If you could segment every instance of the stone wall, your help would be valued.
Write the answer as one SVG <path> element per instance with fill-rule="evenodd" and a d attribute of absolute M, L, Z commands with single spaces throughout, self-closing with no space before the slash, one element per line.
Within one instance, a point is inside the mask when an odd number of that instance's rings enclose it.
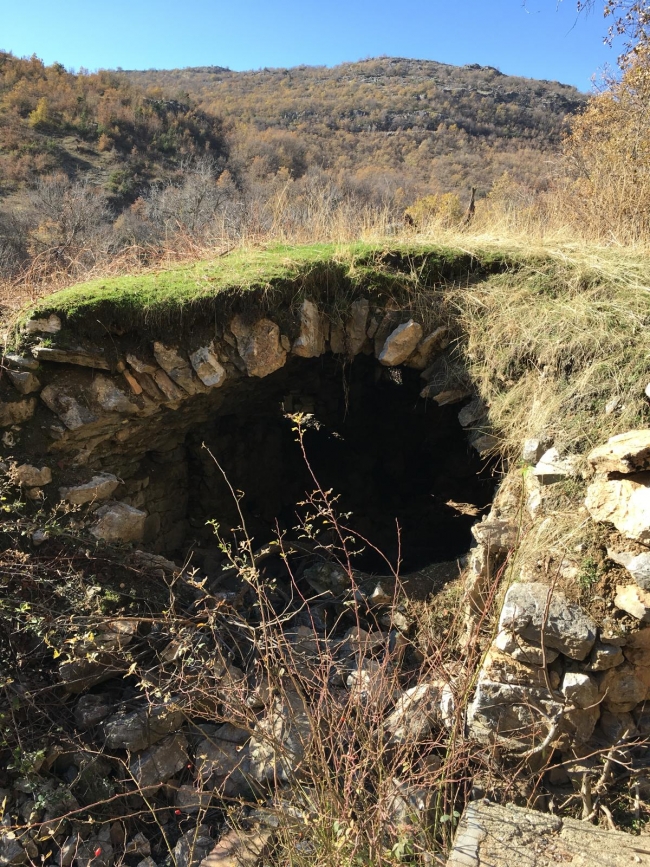
<path fill-rule="evenodd" d="M 111 336 L 105 347 L 77 341 L 74 331 L 55 314 L 25 323 L 19 351 L 5 355 L 0 398 L 0 423 L 3 429 L 3 450 L 14 478 L 31 498 L 63 499 L 96 517 L 90 531 L 103 540 L 143 543 L 156 552 L 175 552 L 187 534 L 190 496 L 190 467 L 196 463 L 197 444 L 188 452 L 188 434 L 220 415 L 250 412 L 255 401 L 272 391 L 276 400 L 290 399 L 286 412 L 308 411 L 319 385 L 308 396 L 300 380 L 313 375 L 313 363 L 323 356 L 340 365 L 359 356 L 374 360 L 378 377 L 402 368 L 412 379 L 422 376 L 418 390 L 436 406 L 450 406 L 469 397 L 468 383 L 447 359 L 448 333 L 444 326 L 427 331 L 408 311 L 373 307 L 366 298 L 356 298 L 341 321 L 333 322 L 307 298 L 291 318 L 291 311 L 281 310 L 282 327 L 268 314 L 233 315 L 229 321 L 197 330 L 197 337 L 180 345 L 172 339 L 148 342 L 138 330 Z M 484 409 L 475 401 L 464 423 L 471 428 L 477 453 L 485 451 L 494 443 L 475 429 Z"/>

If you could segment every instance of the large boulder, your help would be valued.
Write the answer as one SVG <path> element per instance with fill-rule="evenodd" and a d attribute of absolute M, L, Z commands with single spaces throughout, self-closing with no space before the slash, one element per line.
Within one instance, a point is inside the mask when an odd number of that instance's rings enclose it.
<path fill-rule="evenodd" d="M 622 713 L 631 711 L 639 704 L 645 700 L 648 694 L 648 678 L 643 675 L 650 670 L 635 666 L 626 662 L 623 666 L 608 670 L 601 677 L 599 688 L 604 707 L 615 713 Z"/>
<path fill-rule="evenodd" d="M 449 691 L 448 685 L 435 683 L 421 683 L 405 691 L 398 699 L 393 710 L 385 720 L 385 729 L 389 736 L 389 743 L 394 744 L 415 744 L 425 739 L 431 731 L 434 724 L 441 722 L 443 714 L 441 708 L 445 690 Z"/>
<path fill-rule="evenodd" d="M 561 457 L 557 448 L 551 448 L 543 454 L 533 470 L 534 474 L 543 485 L 552 484 L 562 481 L 576 474 L 579 458 L 573 455 Z"/>
<path fill-rule="evenodd" d="M 315 303 L 305 298 L 300 309 L 300 329 L 299 334 L 293 344 L 292 349 L 293 354 L 306 358 L 318 357 L 324 353 L 326 343 L 325 320 Z"/>
<path fill-rule="evenodd" d="M 350 313 L 345 325 L 345 345 L 348 356 L 353 357 L 359 353 L 367 340 L 367 325 L 370 309 L 369 299 L 361 298 L 352 303 L 350 307 Z"/>
<path fill-rule="evenodd" d="M 645 622 L 650 622 L 650 592 L 643 590 L 638 585 L 626 585 L 628 586 L 617 585 L 614 603 L 616 606 L 638 620 Z"/>
<path fill-rule="evenodd" d="M 583 660 L 588 656 L 596 640 L 596 625 L 586 612 L 579 606 L 568 601 L 562 593 L 541 582 L 517 583 L 510 587 L 505 599 L 499 623 L 499 631 L 508 631 L 520 635 L 528 641 L 541 644 L 543 639 L 545 646 L 557 650 L 572 659 Z"/>
<path fill-rule="evenodd" d="M 184 718 L 183 712 L 174 706 L 166 705 L 160 705 L 152 707 L 148 707 L 128 713 L 120 712 L 105 720 L 102 727 L 104 736 L 105 744 L 108 749 L 125 749 L 133 751 L 139 751 L 161 740 L 169 734 L 178 730 L 182 725 Z"/>
<path fill-rule="evenodd" d="M 181 733 L 176 733 L 165 738 L 145 751 L 131 762 L 129 770 L 136 784 L 143 788 L 158 786 L 165 782 L 181 770 L 186 765 L 188 757 L 187 751 L 188 745 L 186 737 Z"/>
<path fill-rule="evenodd" d="M 277 324 L 265 318 L 259 320 L 252 325 L 248 325 L 237 315 L 230 323 L 230 328 L 236 339 L 238 352 L 246 367 L 247 375 L 263 378 L 284 366 L 287 353 L 280 342 L 280 330 Z"/>
<path fill-rule="evenodd" d="M 146 513 L 124 503 L 113 503 L 102 507 L 95 513 L 99 520 L 89 531 L 97 538 L 110 542 L 130 543 L 142 541 L 144 535 L 145 523 L 147 517 Z"/>
<path fill-rule="evenodd" d="M 597 472 L 606 473 L 617 473 L 628 474 L 650 469 L 650 429 L 628 431 L 610 438 L 606 443 L 595 448 L 588 454 L 588 460 Z"/>
<path fill-rule="evenodd" d="M 40 468 L 27 464 L 17 465 L 13 464 L 8 473 L 9 478 L 14 483 L 29 488 L 47 485 L 52 482 L 52 474 L 50 469 L 46 466 Z"/>
<path fill-rule="evenodd" d="M 189 355 L 190 361 L 194 370 L 201 381 L 207 388 L 216 388 L 221 386 L 224 382 L 226 378 L 226 370 L 221 364 L 210 346 L 204 346 Z"/>
<path fill-rule="evenodd" d="M 26 422 L 33 416 L 35 410 L 36 402 L 35 398 L 26 398 L 26 399 L 14 401 L 0 401 L 0 427 L 8 427 Z"/>
<path fill-rule="evenodd" d="M 610 522 L 626 537 L 645 545 L 650 544 L 650 473 L 645 472 L 616 479 L 597 479 L 588 487 L 585 504 L 592 518 L 598 522 Z"/>
<path fill-rule="evenodd" d="M 415 350 L 422 337 L 422 326 L 412 319 L 400 325 L 391 332 L 386 339 L 379 355 L 379 363 L 386 366 L 396 366 L 407 360 Z"/>
<path fill-rule="evenodd" d="M 160 366 L 174 383 L 190 395 L 200 392 L 205 392 L 205 388 L 201 382 L 194 378 L 191 366 L 187 359 L 182 356 L 177 347 L 168 347 L 158 341 L 153 346 L 154 355 Z"/>
<path fill-rule="evenodd" d="M 74 505 L 82 505 L 104 499 L 108 499 L 118 487 L 120 483 L 116 476 L 106 473 L 101 473 L 91 479 L 85 483 L 68 487 L 61 487 L 59 490 L 59 495 L 61 499 Z"/>
<path fill-rule="evenodd" d="M 287 783 L 296 779 L 300 774 L 301 766 L 312 740 L 311 722 L 303 700 L 297 693 L 289 692 L 283 696 L 275 698 L 266 716 L 257 723 L 252 737 L 249 743 L 250 757 L 250 771 L 254 778 L 260 782 L 266 781 Z"/>

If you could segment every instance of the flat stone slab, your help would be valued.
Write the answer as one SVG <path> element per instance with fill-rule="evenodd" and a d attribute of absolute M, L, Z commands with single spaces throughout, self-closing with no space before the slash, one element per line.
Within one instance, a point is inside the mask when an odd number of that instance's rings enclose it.
<path fill-rule="evenodd" d="M 606 443 L 592 450 L 588 456 L 588 460 L 597 472 L 627 474 L 650 469 L 650 429 L 628 431 L 610 438 Z"/>
<path fill-rule="evenodd" d="M 484 801 L 472 803 L 467 807 L 459 824 L 453 848 L 447 862 L 447 867 L 557 867 L 558 863 L 576 867 L 621 867 L 631 865 L 650 865 L 650 839 L 607 830 L 579 820 L 563 818 L 510 805 L 503 806 Z"/>

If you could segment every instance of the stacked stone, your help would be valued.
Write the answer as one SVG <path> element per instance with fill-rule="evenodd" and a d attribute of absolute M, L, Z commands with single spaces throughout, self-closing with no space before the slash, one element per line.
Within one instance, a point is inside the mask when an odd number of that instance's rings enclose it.
<path fill-rule="evenodd" d="M 112 542 L 156 542 L 158 551 L 171 550 L 183 540 L 188 490 L 181 440 L 193 424 L 203 422 L 223 401 L 221 389 L 234 386 L 241 377 L 265 378 L 284 366 L 290 356 L 313 359 L 328 351 L 351 358 L 360 353 L 374 354 L 383 367 L 406 365 L 422 371 L 425 378 L 432 376 L 432 360 L 448 346 L 446 327 L 426 334 L 422 325 L 398 310 L 372 309 L 369 300 L 361 297 L 352 303 L 345 321 L 333 324 L 311 299 L 303 300 L 293 327 L 296 336 L 291 340 L 269 316 L 248 320 L 236 315 L 206 345 L 188 347 L 154 341 L 149 352 L 120 349 L 120 337 L 116 337 L 110 354 L 95 346 L 79 346 L 72 349 L 51 344 L 61 340 L 63 325 L 57 314 L 25 323 L 24 354 L 6 354 L 3 365 L 10 385 L 22 397 L 0 399 L 0 427 L 4 427 L 3 444 L 9 448 L 43 428 L 51 439 L 46 450 L 61 456 L 68 469 L 58 475 L 60 499 L 91 511 L 96 519 L 91 531 L 97 538 Z M 43 498 L 53 479 L 50 466 L 14 465 L 13 477 L 33 499 Z M 147 451 L 164 471 L 142 470 L 137 461 Z M 433 396 L 441 403 L 462 399 L 467 391 Z M 179 435 L 170 441 L 168 423 Z M 47 334 L 47 346 L 37 336 Z M 67 334 L 66 345 L 75 337 Z"/>

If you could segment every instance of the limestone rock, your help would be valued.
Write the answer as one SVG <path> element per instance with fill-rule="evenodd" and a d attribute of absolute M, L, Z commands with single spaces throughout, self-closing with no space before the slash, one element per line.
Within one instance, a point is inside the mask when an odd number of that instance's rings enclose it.
<path fill-rule="evenodd" d="M 604 643 L 597 641 L 593 649 L 589 658 L 588 671 L 604 671 L 617 666 L 623 663 L 624 659 L 623 653 L 620 647 Z"/>
<path fill-rule="evenodd" d="M 521 636 L 505 631 L 498 633 L 493 643 L 495 647 L 503 652 L 508 654 L 518 661 L 533 666 L 539 666 L 543 665 L 545 654 L 546 664 L 552 663 L 559 655 L 558 651 L 551 648 L 545 648 L 544 654 L 540 645 L 525 641 Z"/>
<path fill-rule="evenodd" d="M 191 364 L 197 375 L 203 384 L 209 388 L 213 388 L 220 387 L 226 379 L 226 371 L 217 358 L 211 347 L 208 346 L 199 348 L 189 356 Z"/>
<path fill-rule="evenodd" d="M 379 363 L 386 366 L 395 366 L 404 362 L 413 353 L 422 337 L 422 326 L 412 319 L 400 325 L 392 331 L 386 339 L 379 356 Z"/>
<path fill-rule="evenodd" d="M 544 453 L 532 471 L 538 478 L 542 484 L 553 484 L 575 475 L 577 470 L 577 464 L 579 459 L 575 456 L 565 456 L 563 459 L 556 448 L 551 448 Z"/>
<path fill-rule="evenodd" d="M 204 786 L 216 778 L 230 777 L 236 769 L 241 769 L 248 761 L 248 750 L 245 746 L 250 737 L 250 732 L 226 724 L 218 729 L 214 734 L 201 741 L 196 747 L 196 763 L 197 773 Z"/>
<path fill-rule="evenodd" d="M 445 326 L 440 326 L 420 340 L 413 354 L 406 363 L 409 368 L 420 370 L 424 370 L 430 365 L 431 360 L 435 353 L 444 349 L 449 345 L 448 330 Z"/>
<path fill-rule="evenodd" d="M 88 393 L 92 401 L 102 410 L 106 412 L 115 412 L 127 414 L 132 414 L 138 412 L 139 408 L 117 385 L 114 380 L 103 375 L 96 375 L 88 388 Z"/>
<path fill-rule="evenodd" d="M 52 383 L 44 388 L 40 395 L 41 399 L 49 409 L 57 415 L 69 430 L 75 430 L 97 421 L 97 416 L 90 411 L 87 407 L 83 405 L 63 386 Z"/>
<path fill-rule="evenodd" d="M 142 832 L 138 832 L 134 836 L 126 845 L 124 850 L 126 855 L 136 855 L 142 857 L 147 857 L 151 855 L 151 845 Z"/>
<path fill-rule="evenodd" d="M 126 361 L 137 373 L 153 375 L 158 369 L 158 365 L 151 361 L 144 360 L 132 353 L 126 353 Z"/>
<path fill-rule="evenodd" d="M 238 828 L 229 830 L 225 833 L 203 861 L 200 867 L 256 867 L 262 863 L 272 837 L 272 830 L 267 828 L 254 827 L 249 829 L 242 829 Z"/>
<path fill-rule="evenodd" d="M 188 759 L 187 751 L 188 745 L 186 737 L 180 732 L 167 737 L 146 750 L 130 763 L 130 772 L 138 786 L 144 788 L 154 786 L 158 786 L 183 769 Z"/>
<path fill-rule="evenodd" d="M 24 370 L 17 371 L 8 369 L 7 374 L 12 384 L 20 394 L 25 395 L 40 391 L 41 385 L 40 381 L 32 372 Z"/>
<path fill-rule="evenodd" d="M 265 318 L 259 320 L 251 326 L 246 325 L 240 317 L 236 317 L 231 321 L 230 328 L 236 339 L 238 352 L 245 364 L 248 375 L 263 378 L 284 366 L 287 354 L 280 341 L 280 330 L 278 325 Z"/>
<path fill-rule="evenodd" d="M 29 464 L 12 465 L 8 474 L 13 483 L 29 488 L 44 486 L 52 482 L 52 474 L 50 468 L 46 466 L 39 469 Z"/>
<path fill-rule="evenodd" d="M 390 735 L 389 744 L 415 744 L 425 739 L 430 732 L 435 722 L 440 720 L 440 704 L 442 685 L 429 683 L 421 683 L 416 686 L 406 690 L 398 699 L 393 710 L 386 719 L 384 724 L 386 732 Z"/>
<path fill-rule="evenodd" d="M 534 465 L 539 462 L 546 449 L 546 443 L 538 438 L 529 438 L 524 443 L 522 451 L 522 459 L 526 464 Z"/>
<path fill-rule="evenodd" d="M 528 745 L 541 743 L 549 731 L 549 719 L 558 718 L 562 710 L 562 705 L 552 699 L 547 690 L 533 689 L 517 684 L 499 683 L 485 680 L 478 683 L 474 699 L 468 709 L 468 722 L 470 735 L 483 742 L 492 742 L 497 739 L 514 748 L 520 745 Z"/>
<path fill-rule="evenodd" d="M 375 356 L 378 360 L 389 336 L 395 330 L 401 319 L 401 313 L 395 307 L 395 305 L 389 303 L 383 312 L 383 316 L 374 329 L 374 335 L 373 340 Z M 372 317 L 368 331 L 369 336 L 374 324 L 374 317 Z"/>
<path fill-rule="evenodd" d="M 347 320 L 345 327 L 346 338 L 345 339 L 346 351 L 350 357 L 356 356 L 361 350 L 366 341 L 367 337 L 366 329 L 370 310 L 370 305 L 368 299 L 362 298 L 353 302 L 350 307 L 350 314 Z"/>
<path fill-rule="evenodd" d="M 28 855 L 19 841 L 15 832 L 2 828 L 0 831 L 0 867 L 14 867 L 14 865 L 22 865 L 28 861 Z"/>
<path fill-rule="evenodd" d="M 59 495 L 61 499 L 75 505 L 82 505 L 111 497 L 114 492 L 121 483 L 116 476 L 106 473 L 102 473 L 95 476 L 89 481 L 79 485 L 68 487 L 61 487 L 59 490 Z"/>
<path fill-rule="evenodd" d="M 55 314 L 51 314 L 47 319 L 31 319 L 26 322 L 24 328 L 25 332 L 29 334 L 38 333 L 47 333 L 51 334 L 58 333 L 61 329 L 62 325 L 60 317 Z"/>
<path fill-rule="evenodd" d="M 80 697 L 75 708 L 74 715 L 76 724 L 79 728 L 86 729 L 91 728 L 97 725 L 109 716 L 113 708 L 113 703 L 108 695 L 87 694 Z"/>
<path fill-rule="evenodd" d="M 106 505 L 97 510 L 96 515 L 99 519 L 90 531 L 96 538 L 111 542 L 121 542 L 125 543 L 142 541 L 145 527 L 146 513 L 123 503 L 115 503 Z"/>
<path fill-rule="evenodd" d="M 76 867 L 112 867 L 115 860 L 115 855 L 113 847 L 109 839 L 105 839 L 95 837 L 80 843 L 76 853 L 75 861 Z"/>
<path fill-rule="evenodd" d="M 36 406 L 36 402 L 35 398 L 27 398 L 27 399 L 15 401 L 0 401 L 0 427 L 8 427 L 26 422 L 33 416 Z"/>
<path fill-rule="evenodd" d="M 308 583 L 319 593 L 333 592 L 337 596 L 343 594 L 351 588 L 351 580 L 348 571 L 338 564 L 330 562 L 320 562 L 309 567 L 304 571 L 303 576 Z"/>
<path fill-rule="evenodd" d="M 564 676 L 561 686 L 561 691 L 569 703 L 580 708 L 588 708 L 594 705 L 598 702 L 599 692 L 598 685 L 593 677 L 584 672 L 572 671 L 567 671 Z"/>
<path fill-rule="evenodd" d="M 636 725 L 633 717 L 629 712 L 625 713 L 613 713 L 610 711 L 606 710 L 602 712 L 599 723 L 599 727 L 605 737 L 607 742 L 611 744 L 615 744 L 624 737 L 628 737 L 635 734 L 636 730 Z"/>
<path fill-rule="evenodd" d="M 650 592 L 643 590 L 636 585 L 631 585 L 625 586 L 617 585 L 614 603 L 617 607 L 639 620 L 645 622 L 650 622 Z"/>
<path fill-rule="evenodd" d="M 157 369 L 152 375 L 155 384 L 160 390 L 166 399 L 173 402 L 183 400 L 186 396 L 186 392 L 177 387 L 169 377 L 162 369 Z"/>
<path fill-rule="evenodd" d="M 643 678 L 639 676 L 639 670 L 628 662 L 615 669 L 611 669 L 602 675 L 599 687 L 605 708 L 617 713 L 628 712 L 634 709 L 636 705 L 644 701 L 648 692 L 648 687 Z"/>
<path fill-rule="evenodd" d="M 346 683 L 351 695 L 351 700 L 354 704 L 365 706 L 371 705 L 378 708 L 383 708 L 396 699 L 398 691 L 397 685 L 390 668 L 383 665 L 378 659 L 357 657 L 354 665 L 346 679 Z"/>
<path fill-rule="evenodd" d="M 585 744 L 591 739 L 601 714 L 600 707 L 596 699 L 596 703 L 589 705 L 585 708 L 571 706 L 566 710 L 561 723 L 561 731 L 570 737 L 571 743 L 578 744 Z"/>
<path fill-rule="evenodd" d="M 415 785 L 409 781 L 393 777 L 390 781 L 387 792 L 387 808 L 391 823 L 398 828 L 401 835 L 412 835 L 420 825 L 422 821 L 426 819 L 426 813 L 431 808 L 435 795 L 431 788 Z"/>
<path fill-rule="evenodd" d="M 67 691 L 72 694 L 80 694 L 94 686 L 123 673 L 125 666 L 116 663 L 115 658 L 108 654 L 98 654 L 95 659 L 75 659 L 59 664 L 59 676 Z"/>
<path fill-rule="evenodd" d="M 192 828 L 180 837 L 177 842 L 174 849 L 173 864 L 177 867 L 197 867 L 214 847 L 214 840 L 210 837 L 209 828 L 205 825 L 200 825 L 196 828 Z"/>
<path fill-rule="evenodd" d="M 542 666 L 530 665 L 516 660 L 508 654 L 501 651 L 493 644 L 488 651 L 481 668 L 479 679 L 504 684 L 517 684 L 528 687 L 547 689 L 546 679 L 548 675 L 552 687 L 559 686 L 559 679 L 556 672 L 545 672 Z"/>
<path fill-rule="evenodd" d="M 518 530 L 517 526 L 508 521 L 500 519 L 487 519 L 475 524 L 471 528 L 474 537 L 479 544 L 484 546 L 490 554 L 500 555 L 506 554 L 516 546 L 518 535 Z"/>
<path fill-rule="evenodd" d="M 646 552 L 636 555 L 630 552 L 616 552 L 608 549 L 608 557 L 615 562 L 625 567 L 632 576 L 640 588 L 646 591 L 650 591 L 650 553 Z"/>
<path fill-rule="evenodd" d="M 330 328 L 329 346 L 332 354 L 345 354 L 346 350 L 346 338 L 344 326 L 338 323 L 331 323 Z"/>
<path fill-rule="evenodd" d="M 178 730 L 182 725 L 184 718 L 183 713 L 175 706 L 163 704 L 126 713 L 122 711 L 106 719 L 102 727 L 106 748 L 111 749 L 125 749 L 133 751 L 139 751 L 161 740 L 169 734 Z"/>
<path fill-rule="evenodd" d="M 41 346 L 36 346 L 32 351 L 35 358 L 40 362 L 52 362 L 92 368 L 97 369 L 110 370 L 110 365 L 102 353 L 98 350 L 94 352 L 79 348 L 70 350 L 60 348 Z"/>
<path fill-rule="evenodd" d="M 596 626 L 587 613 L 579 606 L 568 601 L 560 591 L 555 590 L 551 597 L 544 629 L 544 640 L 545 646 L 555 649 L 575 660 L 584 660 L 592 649 L 596 638 Z M 536 581 L 535 583 L 517 583 L 509 588 L 504 603 L 499 623 L 499 629 L 516 633 L 529 641 L 541 644 L 542 634 L 542 627 L 550 586 Z"/>
<path fill-rule="evenodd" d="M 205 391 L 204 386 L 193 377 L 192 368 L 187 360 L 181 355 L 177 347 L 168 347 L 156 340 L 153 349 L 154 355 L 160 366 L 174 383 L 190 395 Z"/>
<path fill-rule="evenodd" d="M 305 706 L 300 696 L 295 693 L 288 693 L 284 696 L 275 699 L 266 716 L 257 722 L 250 744 L 250 769 L 253 777 L 259 781 L 277 781 L 285 783 L 295 780 L 312 740 L 311 723 Z"/>
<path fill-rule="evenodd" d="M 646 847 L 639 847 L 638 838 L 626 833 L 605 830 L 583 821 L 508 805 L 501 805 L 483 800 L 470 803 L 465 810 L 457 831 L 452 851 L 447 862 L 447 867 L 542 867 L 557 867 L 558 863 L 569 864 L 573 867 L 591 867 L 596 864 L 611 867 L 626 867 L 633 864 L 649 867 L 650 859 Z"/>
<path fill-rule="evenodd" d="M 19 370 L 34 371 L 38 370 L 39 364 L 35 358 L 28 356 L 9 353 L 10 354 L 5 355 L 3 360 L 6 367 Z"/>
<path fill-rule="evenodd" d="M 184 812 L 191 815 L 208 809 L 212 796 L 212 791 L 204 791 L 196 786 L 191 784 L 185 784 L 180 786 L 176 793 L 175 803 L 177 808 L 181 809 Z"/>
<path fill-rule="evenodd" d="M 628 636 L 627 642 L 624 651 L 625 658 L 630 662 L 637 666 L 650 667 L 650 628 L 645 628 Z"/>
<path fill-rule="evenodd" d="M 435 384 L 428 384 L 420 393 L 421 398 L 432 399 L 440 406 L 451 405 L 462 401 L 469 397 L 471 393 L 467 388 L 463 387 L 449 389 L 442 391 L 438 391 L 439 386 Z"/>
<path fill-rule="evenodd" d="M 490 454 L 495 452 L 499 444 L 498 438 L 492 434 L 475 431 L 473 435 L 469 438 L 470 445 L 483 457 L 489 456 Z"/>
<path fill-rule="evenodd" d="M 320 313 L 315 303 L 305 298 L 300 309 L 299 320 L 300 332 L 292 347 L 293 354 L 302 357 L 309 358 L 321 356 L 325 350 L 326 339 L 324 323 L 324 318 Z"/>
<path fill-rule="evenodd" d="M 592 450 L 588 456 L 588 460 L 597 472 L 604 473 L 617 473 L 628 474 L 650 469 L 650 429 L 628 431 L 610 438 L 606 443 Z"/>
<path fill-rule="evenodd" d="M 143 388 L 140 384 L 136 377 L 130 372 L 127 370 L 122 371 L 122 375 L 130 389 L 135 395 L 139 395 L 143 393 Z"/>
<path fill-rule="evenodd" d="M 646 545 L 650 544 L 650 473 L 642 473 L 619 479 L 598 479 L 588 487 L 585 504 L 592 518 L 598 522 L 611 522 L 625 537 Z"/>
<path fill-rule="evenodd" d="M 460 423 L 462 427 L 466 428 L 476 423 L 484 417 L 486 412 L 486 407 L 482 399 L 477 397 L 460 410 L 458 417 Z"/>

